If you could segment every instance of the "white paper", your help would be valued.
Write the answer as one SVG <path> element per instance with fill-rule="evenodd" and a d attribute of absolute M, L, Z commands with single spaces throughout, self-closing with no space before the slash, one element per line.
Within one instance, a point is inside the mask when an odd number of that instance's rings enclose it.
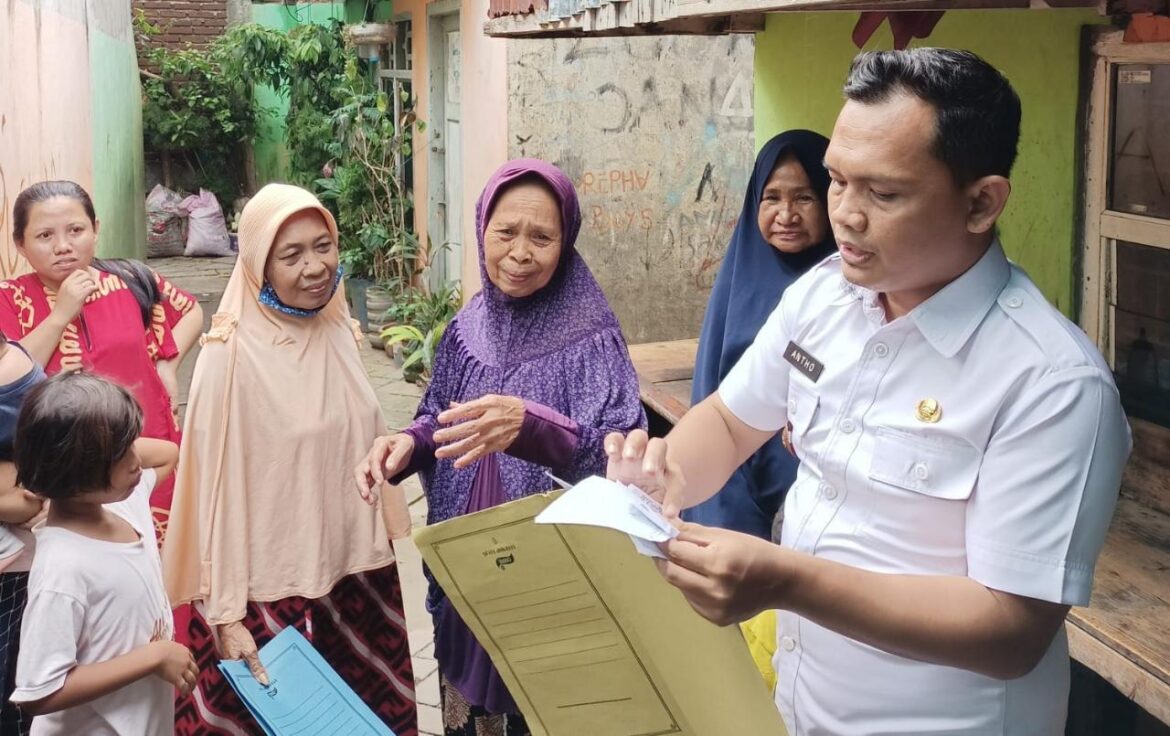
<path fill-rule="evenodd" d="M 572 524 L 605 527 L 629 534 L 638 551 L 644 555 L 665 558 L 656 544 L 678 536 L 678 531 L 662 514 L 660 505 L 638 488 L 592 475 L 569 489 L 533 519 L 537 524 Z"/>

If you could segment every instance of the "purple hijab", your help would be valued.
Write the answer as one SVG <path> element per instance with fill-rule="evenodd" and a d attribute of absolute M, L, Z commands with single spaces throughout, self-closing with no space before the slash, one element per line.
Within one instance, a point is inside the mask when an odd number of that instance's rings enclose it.
<path fill-rule="evenodd" d="M 555 166 L 533 158 L 507 162 L 492 176 L 476 204 L 476 223 L 482 289 L 451 321 L 437 349 L 432 378 L 409 431 L 417 443 L 407 472 L 419 471 L 427 495 L 430 524 L 551 489 L 546 470 L 572 483 L 605 470 L 603 439 L 609 432 L 626 432 L 646 426 L 635 373 L 618 322 L 591 272 L 574 247 L 581 223 L 578 200 L 571 181 Z M 483 239 L 494 205 L 510 184 L 537 177 L 552 190 L 561 207 L 562 249 L 555 273 L 547 285 L 527 298 L 511 298 L 499 290 L 487 276 Z M 435 460 L 432 435 L 438 428 L 436 417 L 453 401 L 468 402 L 488 394 L 515 396 L 524 399 L 532 412 L 552 419 L 548 442 L 567 449 L 552 466 L 517 457 L 518 448 L 488 456 L 459 471 L 450 460 Z M 515 712 L 516 706 L 487 657 L 432 581 L 427 606 L 436 619 L 436 651 L 444 676 L 472 703 L 494 713 Z"/>
<path fill-rule="evenodd" d="M 604 331 L 620 331 L 620 326 L 596 280 L 574 247 L 582 222 L 576 193 L 569 178 L 555 166 L 537 159 L 518 159 L 504 164 L 489 180 L 476 204 L 476 231 L 482 289 L 457 316 L 464 344 L 475 357 L 486 364 L 503 368 L 542 358 Z M 548 285 L 532 295 L 519 299 L 507 296 L 490 281 L 486 268 L 484 246 L 485 232 L 496 202 L 505 189 L 519 180 L 537 177 L 550 188 L 560 204 L 562 227 L 562 250 L 556 271 Z"/>

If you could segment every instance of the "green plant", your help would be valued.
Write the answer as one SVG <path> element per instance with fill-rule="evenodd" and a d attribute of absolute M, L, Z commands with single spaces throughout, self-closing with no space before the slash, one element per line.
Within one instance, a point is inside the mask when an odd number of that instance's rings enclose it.
<path fill-rule="evenodd" d="M 410 195 L 403 179 L 404 160 L 410 156 L 413 130 L 422 126 L 409 109 L 399 121 L 394 119 L 392 102 L 385 92 L 377 88 L 360 67 L 355 56 L 347 59 L 340 105 L 331 114 L 334 136 L 329 149 L 332 156 L 332 176 L 319 178 L 316 183 L 320 197 L 331 205 L 337 216 L 342 249 L 341 258 L 351 276 L 371 279 L 385 286 L 397 295 L 409 291 L 425 265 L 420 244 L 407 219 L 411 210 Z M 401 102 L 409 104 L 413 101 L 404 96 Z"/>
<path fill-rule="evenodd" d="M 386 319 L 395 323 L 383 329 L 380 335 L 386 345 L 392 347 L 401 346 L 404 357 L 402 366 L 404 378 L 409 381 L 426 383 L 430 378 L 437 349 L 447 326 L 458 310 L 460 303 L 460 291 L 457 283 L 453 282 L 432 293 L 421 289 L 412 289 L 386 313 Z"/>
<path fill-rule="evenodd" d="M 343 104 L 346 91 L 346 63 L 354 54 L 346 45 L 343 33 L 343 24 L 337 19 L 326 25 L 310 24 L 299 26 L 288 33 L 287 88 L 289 99 L 289 109 L 286 121 L 291 180 L 307 186 L 322 175 L 323 170 L 334 155 L 331 149 L 334 133 L 331 112 Z"/>
<path fill-rule="evenodd" d="M 191 188 L 201 186 L 212 190 L 222 202 L 229 203 L 244 190 L 254 188 L 255 169 L 241 162 L 252 162 L 251 147 L 258 131 L 260 117 L 265 111 L 254 102 L 254 86 L 259 83 L 278 83 L 283 77 L 287 41 L 283 35 L 256 25 L 235 26 L 203 49 L 188 47 L 176 50 L 154 45 L 153 38 L 162 30 L 137 13 L 135 23 L 136 37 L 149 68 L 141 70 L 143 81 L 143 124 L 146 146 L 162 155 L 164 181 L 174 187 L 173 161 L 185 162 L 196 178 Z"/>

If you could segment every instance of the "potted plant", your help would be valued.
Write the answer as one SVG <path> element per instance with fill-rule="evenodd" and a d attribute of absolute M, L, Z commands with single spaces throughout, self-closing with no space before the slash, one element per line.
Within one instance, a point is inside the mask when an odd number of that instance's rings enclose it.
<path fill-rule="evenodd" d="M 365 328 L 373 332 L 372 342 L 380 347 L 380 332 L 386 323 L 381 321 L 391 305 L 414 287 L 415 281 L 424 264 L 418 239 L 409 225 L 410 197 L 402 177 L 403 162 L 410 156 L 412 129 L 416 122 L 412 113 L 395 122 L 389 98 L 359 71 L 356 64 L 347 63 L 340 105 L 330 116 L 335 135 L 330 150 L 334 158 L 328 165 L 328 175 L 316 180 L 319 196 L 333 209 L 337 217 L 341 246 L 341 259 L 351 282 L 350 295 L 360 322 L 365 317 Z"/>
<path fill-rule="evenodd" d="M 387 354 L 393 353 L 396 361 L 400 363 L 404 377 L 408 382 L 425 384 L 429 381 L 437 348 L 448 324 L 457 312 L 461 301 L 458 283 L 453 282 L 431 294 L 421 289 L 413 289 L 405 300 L 391 309 L 390 313 L 404 321 L 400 324 L 395 324 L 385 327 L 381 332 Z"/>

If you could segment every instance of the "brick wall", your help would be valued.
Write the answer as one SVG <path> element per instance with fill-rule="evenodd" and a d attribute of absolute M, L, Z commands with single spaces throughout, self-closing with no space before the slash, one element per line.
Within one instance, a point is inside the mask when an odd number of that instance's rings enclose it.
<path fill-rule="evenodd" d="M 227 24 L 227 0 L 133 0 L 132 5 L 135 10 L 142 10 L 150 22 L 160 27 L 163 32 L 155 40 L 169 47 L 183 47 L 187 42 L 200 47 L 224 32 Z"/>

